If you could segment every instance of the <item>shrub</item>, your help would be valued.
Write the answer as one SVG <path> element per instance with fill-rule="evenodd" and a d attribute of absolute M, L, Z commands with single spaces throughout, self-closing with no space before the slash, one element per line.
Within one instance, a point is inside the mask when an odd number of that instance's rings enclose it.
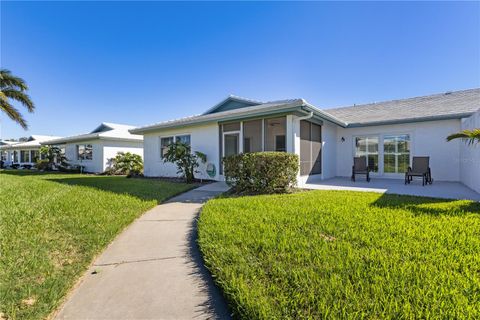
<path fill-rule="evenodd" d="M 224 173 L 227 184 L 232 185 L 237 193 L 250 193 L 259 194 L 281 193 L 289 191 L 292 187 L 296 185 L 296 179 L 299 168 L 299 160 L 297 155 L 291 153 L 281 152 L 258 152 L 256 153 L 248 153 L 230 156 L 223 159 L 224 169 Z"/>
<path fill-rule="evenodd" d="M 54 169 L 58 163 L 62 163 L 66 161 L 66 158 L 62 149 L 56 146 L 47 145 L 40 147 L 40 154 L 45 158 L 43 159 L 47 161 L 47 165 L 43 170 L 49 171 L 53 171 Z"/>
<path fill-rule="evenodd" d="M 20 166 L 20 164 L 18 163 L 13 163 L 15 164 L 11 164 L 11 168 L 14 169 L 18 169 Z"/>
<path fill-rule="evenodd" d="M 119 151 L 115 158 L 110 159 L 111 167 L 106 170 L 105 174 L 118 175 L 125 175 L 132 176 L 141 174 L 143 170 L 143 161 L 140 155 L 135 154 L 128 152 L 124 153 Z"/>
<path fill-rule="evenodd" d="M 37 160 L 36 164 L 36 168 L 39 170 L 43 171 L 48 170 L 49 164 L 49 160 L 45 159 L 41 160 Z"/>
<path fill-rule="evenodd" d="M 84 166 L 73 164 L 69 164 L 65 162 L 61 163 L 63 164 L 57 166 L 58 170 L 58 171 L 62 172 L 71 173 L 83 173 L 84 171 Z"/>
<path fill-rule="evenodd" d="M 206 163 L 206 155 L 200 152 L 196 151 L 192 153 L 190 145 L 184 143 L 180 141 L 178 141 L 170 144 L 167 151 L 164 156 L 164 162 L 171 162 L 177 164 L 177 173 L 181 173 L 187 184 L 188 183 L 192 183 L 194 180 L 194 173 L 198 173 L 199 161 Z"/>

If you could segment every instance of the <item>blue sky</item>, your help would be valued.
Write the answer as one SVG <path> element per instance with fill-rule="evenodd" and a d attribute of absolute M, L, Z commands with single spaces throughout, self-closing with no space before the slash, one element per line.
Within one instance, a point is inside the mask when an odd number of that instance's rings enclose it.
<path fill-rule="evenodd" d="M 302 97 L 320 108 L 324 108 L 415 96 L 480 86 L 480 2 L 435 3 L 347 2 L 325 3 L 258 2 L 236 3 L 141 2 L 9 2 L 1 1 L 1 65 L 27 80 L 37 111 L 33 114 L 25 114 L 31 129 L 26 132 L 1 114 L 2 138 L 25 136 L 32 134 L 70 135 L 92 130 L 102 121 L 141 125 L 201 113 L 230 94 L 265 100 Z"/>

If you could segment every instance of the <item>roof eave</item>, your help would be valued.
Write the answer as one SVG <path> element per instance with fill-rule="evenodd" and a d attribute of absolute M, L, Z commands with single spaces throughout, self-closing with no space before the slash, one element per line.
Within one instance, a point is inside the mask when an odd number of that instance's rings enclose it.
<path fill-rule="evenodd" d="M 61 139 L 55 139 L 46 141 L 39 143 L 42 145 L 51 145 L 64 144 L 72 142 L 84 141 L 87 140 L 98 139 L 100 133 L 94 133 L 96 134 L 91 134 L 79 136 L 66 137 Z"/>
<path fill-rule="evenodd" d="M 297 111 L 304 105 L 302 104 L 294 103 L 290 103 L 283 106 L 274 110 L 261 110 L 245 113 L 241 113 L 217 117 L 212 117 L 211 119 L 186 121 L 183 123 L 167 123 L 148 126 L 129 130 L 130 134 L 142 134 L 155 131 L 180 127 L 186 127 L 204 125 L 210 123 L 214 123 L 230 121 L 243 119 L 248 118 L 259 117 L 267 115 L 272 115 L 281 113 Z"/>
<path fill-rule="evenodd" d="M 417 122 L 438 121 L 445 120 L 460 119 L 469 117 L 475 112 L 467 112 L 463 113 L 445 115 L 433 116 L 413 118 L 407 119 L 399 119 L 380 121 L 366 122 L 348 123 L 347 128 L 363 127 L 372 126 L 389 125 L 396 124 L 413 123 Z"/>
<path fill-rule="evenodd" d="M 332 115 L 327 112 L 324 111 L 305 101 L 303 106 L 305 110 L 311 111 L 315 113 L 322 118 L 333 123 L 345 128 L 348 124 L 347 123 Z"/>

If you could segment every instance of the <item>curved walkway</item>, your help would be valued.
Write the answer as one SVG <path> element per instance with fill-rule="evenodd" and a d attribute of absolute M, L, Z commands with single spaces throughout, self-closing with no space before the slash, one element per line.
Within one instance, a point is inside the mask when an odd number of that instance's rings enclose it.
<path fill-rule="evenodd" d="M 205 268 L 196 241 L 196 221 L 201 207 L 205 201 L 227 190 L 226 184 L 221 183 L 212 183 L 182 194 L 163 204 L 159 205 L 146 213 L 129 226 L 97 259 L 84 276 L 81 282 L 73 291 L 56 316 L 56 319 L 210 319 L 226 319 L 230 318 L 227 306 L 221 294 L 214 284 L 208 272 Z"/>

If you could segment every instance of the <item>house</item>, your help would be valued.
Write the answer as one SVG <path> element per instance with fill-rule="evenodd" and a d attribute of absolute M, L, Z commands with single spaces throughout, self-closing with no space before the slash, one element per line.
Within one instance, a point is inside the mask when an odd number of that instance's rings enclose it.
<path fill-rule="evenodd" d="M 114 157 L 120 152 L 129 152 L 143 156 L 143 137 L 140 135 L 132 134 L 128 131 L 134 128 L 133 126 L 104 122 L 89 133 L 72 136 L 51 140 L 42 144 L 48 144 L 61 145 L 65 150 L 65 155 L 69 164 L 84 166 L 84 172 L 99 173 L 104 172 L 109 166 L 109 160 Z"/>
<path fill-rule="evenodd" d="M 298 154 L 300 161 L 299 182 L 304 182 L 311 177 L 326 179 L 338 176 L 349 177 L 351 173 L 354 156 L 366 156 L 373 178 L 377 177 L 402 179 L 414 155 L 430 155 L 430 166 L 435 180 L 460 181 L 465 176 L 476 176 L 480 182 L 480 163 L 473 161 L 468 166 L 461 159 L 465 145 L 460 141 L 445 142 L 449 134 L 460 131 L 470 119 L 480 109 L 480 88 L 460 91 L 443 93 L 420 97 L 330 109 L 320 109 L 302 99 L 297 99 L 263 102 L 234 96 L 230 96 L 200 115 L 148 125 L 130 130 L 133 134 L 144 135 L 144 172 L 146 176 L 177 176 L 177 170 L 173 164 L 161 160 L 169 143 L 178 140 L 190 143 L 193 151 L 201 151 L 207 155 L 207 164 L 200 167 L 198 178 L 223 179 L 221 161 L 222 157 L 237 153 L 263 151 L 284 151 Z"/>
<path fill-rule="evenodd" d="M 39 152 L 42 142 L 47 143 L 53 139 L 57 139 L 61 137 L 56 136 L 38 135 L 33 135 L 28 137 L 27 141 L 18 142 L 8 141 L 2 141 L 0 145 L 1 160 L 4 162 L 4 166 L 10 166 L 14 164 L 18 164 L 20 166 L 32 166 L 36 163 L 37 159 L 41 158 L 40 152 Z"/>

